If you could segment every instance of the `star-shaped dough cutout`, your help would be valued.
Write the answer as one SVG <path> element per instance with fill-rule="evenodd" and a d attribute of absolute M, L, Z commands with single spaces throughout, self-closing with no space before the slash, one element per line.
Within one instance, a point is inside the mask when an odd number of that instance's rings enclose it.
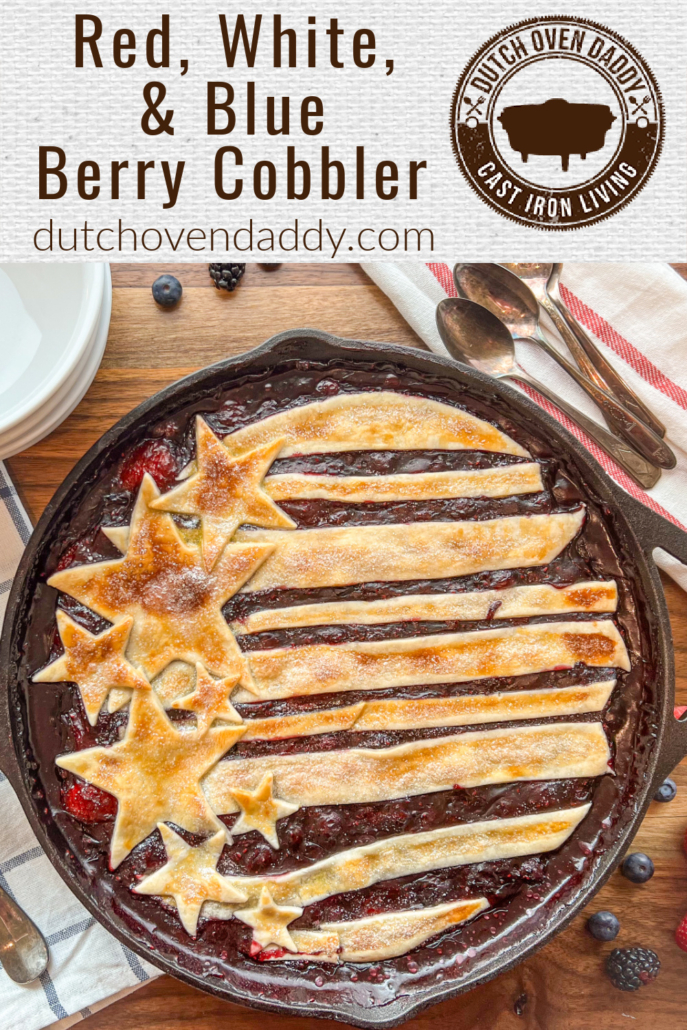
<path fill-rule="evenodd" d="M 252 681 L 248 666 L 222 613 L 222 607 L 245 583 L 272 551 L 273 544 L 234 544 L 227 548 L 210 573 L 205 569 L 199 547 L 184 544 L 170 515 L 150 510 L 149 503 L 160 496 L 152 477 L 145 475 L 131 521 L 129 543 L 124 557 L 75 567 L 58 572 L 48 580 L 49 585 L 70 595 L 115 624 L 131 616 L 134 621 L 127 651 L 128 659 L 143 668 L 150 681 L 175 658 L 193 665 L 200 660 L 213 673 L 219 676 L 238 676 L 242 686 L 251 691 Z"/>
<path fill-rule="evenodd" d="M 114 796 L 119 803 L 110 849 L 110 868 L 115 869 L 136 845 L 146 838 L 160 822 L 172 822 L 193 833 L 224 832 L 223 825 L 211 810 L 200 784 L 202 778 L 244 733 L 245 727 L 224 727 L 208 731 L 203 737 L 178 731 L 169 720 L 155 691 L 134 691 L 124 739 L 110 747 L 95 747 L 60 756 L 55 760 L 58 765 Z"/>
<path fill-rule="evenodd" d="M 197 472 L 151 504 L 154 509 L 200 517 L 202 529 L 204 561 L 207 569 L 212 568 L 237 528 L 244 523 L 267 528 L 295 528 L 293 520 L 282 511 L 262 488 L 261 483 L 283 444 L 283 440 L 277 440 L 238 457 L 232 457 L 202 418 L 198 417 L 196 423 L 197 455 Z"/>
<path fill-rule="evenodd" d="M 196 685 L 193 692 L 175 700 L 171 705 L 173 709 L 189 711 L 196 715 L 197 734 L 201 736 L 205 734 L 216 718 L 234 723 L 243 723 L 241 717 L 229 700 L 229 696 L 238 683 L 238 677 L 214 679 L 200 663 L 196 663 Z"/>
<path fill-rule="evenodd" d="M 298 950 L 287 928 L 289 924 L 302 915 L 303 909 L 295 907 L 279 906 L 274 902 L 268 887 L 264 886 L 261 891 L 260 902 L 255 908 L 235 911 L 234 916 L 253 928 L 253 938 L 263 949 L 272 944 L 289 951 L 295 952 Z"/>
<path fill-rule="evenodd" d="M 127 618 L 98 635 L 94 635 L 74 621 L 63 611 L 57 610 L 56 615 L 58 630 L 64 649 L 64 654 L 33 676 L 32 681 L 38 683 L 74 682 L 78 685 L 90 725 L 95 725 L 103 703 L 112 689 L 119 688 L 151 689 L 148 680 L 126 659 L 124 653 L 133 627 L 133 618 Z"/>
<path fill-rule="evenodd" d="M 232 828 L 232 835 L 238 835 L 256 829 L 277 850 L 280 846 L 276 826 L 277 821 L 298 810 L 298 805 L 282 801 L 274 797 L 272 789 L 273 783 L 273 773 L 267 772 L 254 792 L 240 789 L 231 791 L 231 795 L 241 809 L 241 814 Z"/>
<path fill-rule="evenodd" d="M 159 823 L 158 828 L 162 836 L 168 859 L 167 863 L 157 871 L 146 877 L 132 890 L 137 894 L 174 897 L 182 924 L 190 936 L 195 936 L 201 909 L 206 901 L 234 904 L 246 902 L 248 896 L 238 890 L 215 869 L 227 840 L 225 832 L 221 830 L 198 846 L 191 847 L 180 836 L 164 823 Z"/>

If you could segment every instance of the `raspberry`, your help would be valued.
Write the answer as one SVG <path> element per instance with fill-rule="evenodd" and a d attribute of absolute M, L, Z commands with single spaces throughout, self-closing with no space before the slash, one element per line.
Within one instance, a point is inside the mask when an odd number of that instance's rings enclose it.
<path fill-rule="evenodd" d="M 687 952 L 687 915 L 685 915 L 675 931 L 675 937 L 678 947 L 682 950 Z"/>
<path fill-rule="evenodd" d="M 57 571 L 62 571 L 73 566 L 95 561 L 102 560 L 99 555 L 94 555 L 93 550 L 93 541 L 91 537 L 87 536 L 79 539 L 69 546 L 61 556 L 57 565 Z"/>
<path fill-rule="evenodd" d="M 117 800 L 111 795 L 91 785 L 75 782 L 62 798 L 66 810 L 80 822 L 89 823 L 109 821 L 115 818 L 117 811 Z"/>
<path fill-rule="evenodd" d="M 138 489 L 145 474 L 149 473 L 162 491 L 168 489 L 174 484 L 177 474 L 177 468 L 175 456 L 167 443 L 159 439 L 153 439 L 145 441 L 131 452 L 125 459 L 120 470 L 119 478 L 124 489 L 132 492 Z"/>

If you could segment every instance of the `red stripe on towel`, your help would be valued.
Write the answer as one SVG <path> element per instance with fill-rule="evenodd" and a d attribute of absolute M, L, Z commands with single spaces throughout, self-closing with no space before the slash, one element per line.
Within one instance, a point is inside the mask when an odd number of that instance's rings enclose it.
<path fill-rule="evenodd" d="M 642 354 L 627 341 L 605 320 L 562 286 L 565 302 L 577 319 L 642 375 L 644 379 L 673 399 L 687 410 L 687 392 L 667 378 Z M 685 526 L 630 478 L 619 465 L 560 410 L 530 387 L 520 384 L 523 390 L 538 404 L 577 438 L 614 480 L 633 497 L 681 529 L 687 531 Z M 428 267 L 449 296 L 457 296 L 451 269 L 444 263 L 428 263 Z"/>

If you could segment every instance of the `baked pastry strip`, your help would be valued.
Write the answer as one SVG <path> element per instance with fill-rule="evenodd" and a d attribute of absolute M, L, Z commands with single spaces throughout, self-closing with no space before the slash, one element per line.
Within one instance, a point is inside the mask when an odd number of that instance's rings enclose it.
<path fill-rule="evenodd" d="M 210 807 L 216 814 L 230 814 L 240 809 L 233 795 L 234 790 L 255 791 L 267 773 L 274 771 L 274 794 L 281 800 L 300 807 L 377 802 L 445 790 L 519 781 L 601 776 L 607 772 L 610 753 L 602 723 L 575 722 L 547 724 L 463 733 L 429 740 L 420 740 L 389 748 L 366 749 L 356 748 L 318 753 L 309 752 L 278 756 L 270 755 L 219 762 L 204 778 L 202 786 Z"/>
<path fill-rule="evenodd" d="M 520 817 L 468 823 L 417 833 L 404 834 L 341 852 L 310 866 L 277 876 L 227 877 L 231 885 L 248 896 L 248 904 L 258 903 L 264 885 L 268 887 L 276 904 L 304 906 L 342 892 L 361 889 L 384 880 L 446 868 L 552 851 L 561 846 L 587 814 L 591 806 L 586 805 L 554 812 L 548 811 Z M 213 917 L 230 918 L 235 909 L 208 901 L 205 912 Z"/>
<path fill-rule="evenodd" d="M 240 454 L 280 438 L 286 440 L 278 456 L 357 450 L 407 450 L 427 449 L 491 451 L 529 457 L 529 452 L 493 425 L 461 409 L 426 398 L 384 391 L 350 394 L 346 393 L 276 414 L 228 435 L 223 441 L 232 454 Z"/>
<path fill-rule="evenodd" d="M 420 946 L 431 937 L 444 930 L 467 921 L 490 907 L 485 897 L 451 902 L 418 910 L 383 913 L 379 915 L 348 921 L 322 923 L 317 930 L 291 930 L 291 936 L 298 953 L 266 949 L 261 957 L 272 961 L 290 959 L 337 962 L 341 961 L 362 962 L 377 961 L 402 955 Z"/>
<path fill-rule="evenodd" d="M 250 652 L 246 655 L 252 678 L 250 692 L 241 689 L 234 697 L 234 701 L 253 700 L 253 695 L 262 700 L 353 690 L 373 690 L 409 685 L 461 682 L 492 677 L 512 677 L 571 667 L 578 663 L 594 667 L 620 668 L 627 671 L 630 667 L 627 649 L 614 623 L 610 620 L 526 624 L 494 629 L 386 640 L 309 645 Z"/>
<path fill-rule="evenodd" d="M 585 685 L 437 698 L 395 699 L 362 702 L 344 707 L 259 719 L 245 719 L 246 729 L 241 741 L 283 739 L 349 730 L 360 731 L 415 729 L 425 727 L 454 726 L 583 714 L 603 710 L 615 686 L 615 679 Z"/>
<path fill-rule="evenodd" d="M 236 635 L 306 626 L 331 625 L 371 625 L 412 621 L 470 621 L 530 617 L 577 612 L 616 612 L 618 597 L 615 581 L 585 581 L 561 588 L 546 584 L 525 585 L 497 590 L 472 591 L 461 593 L 410 595 L 375 601 L 336 601 L 260 610 L 234 622 L 231 626 Z"/>
<path fill-rule="evenodd" d="M 427 473 L 365 476 L 324 475 L 297 473 L 271 475 L 264 480 L 263 489 L 275 501 L 294 499 L 321 499 L 354 503 L 386 502 L 451 498 L 471 498 L 478 497 L 501 498 L 515 495 L 535 493 L 543 490 L 540 465 L 528 462 L 492 468 Z"/>
<path fill-rule="evenodd" d="M 243 588 L 244 593 L 273 588 L 316 588 L 374 581 L 415 580 L 462 576 L 482 571 L 545 565 L 554 559 L 575 536 L 583 524 L 585 511 L 581 508 L 573 512 L 548 515 L 517 516 L 478 521 L 429 522 L 402 524 L 324 528 L 288 531 L 274 530 L 240 530 L 234 535 L 237 542 L 274 545 L 274 550 Z"/>

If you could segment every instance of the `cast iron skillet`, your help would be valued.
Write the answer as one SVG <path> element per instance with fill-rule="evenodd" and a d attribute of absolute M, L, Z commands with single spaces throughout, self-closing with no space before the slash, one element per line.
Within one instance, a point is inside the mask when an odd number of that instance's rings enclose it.
<path fill-rule="evenodd" d="M 116 938 L 162 970 L 219 997 L 269 1011 L 334 1018 L 365 1028 L 394 1027 L 428 1005 L 447 999 L 488 980 L 526 958 L 556 935 L 587 903 L 617 865 L 628 846 L 660 782 L 687 753 L 687 726 L 674 719 L 674 665 L 671 634 L 665 600 L 651 551 L 658 546 L 687 564 L 687 535 L 631 498 L 610 480 L 582 446 L 539 407 L 514 390 L 474 370 L 423 351 L 341 339 L 309 329 L 284 332 L 253 351 L 199 371 L 144 402 L 107 432 L 77 464 L 46 508 L 24 554 L 9 600 L 0 652 L 0 766 L 9 779 L 38 838 L 55 868 L 80 901 Z M 83 886 L 64 837 L 36 788 L 35 771 L 25 753 L 28 745 L 26 708 L 19 675 L 29 608 L 46 558 L 58 532 L 78 508 L 90 486 L 111 463 L 113 453 L 121 453 L 149 426 L 180 408 L 210 396 L 243 375 L 265 375 L 272 369 L 292 366 L 299 360 L 322 362 L 341 360 L 364 365 L 393 365 L 455 384 L 457 394 L 465 392 L 537 427 L 575 470 L 593 499 L 602 505 L 625 555 L 631 555 L 637 594 L 645 599 L 651 665 L 658 671 L 654 685 L 656 738 L 643 761 L 644 779 L 636 794 L 632 812 L 571 904 L 559 906 L 545 925 L 502 950 L 478 968 L 410 994 L 401 994 L 373 1008 L 363 1006 L 346 991 L 344 982 L 333 1000 L 329 991 L 308 999 L 298 992 L 271 997 L 224 980 L 208 980 L 143 947 L 139 939 L 111 910 L 100 910 Z"/>

